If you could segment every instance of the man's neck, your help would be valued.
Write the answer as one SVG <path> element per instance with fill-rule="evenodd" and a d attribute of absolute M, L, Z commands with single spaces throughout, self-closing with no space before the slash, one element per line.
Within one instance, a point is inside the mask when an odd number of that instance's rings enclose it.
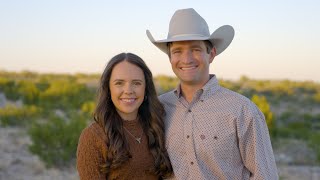
<path fill-rule="evenodd" d="M 181 92 L 183 97 L 190 103 L 192 101 L 195 94 L 198 90 L 202 88 L 205 84 L 193 85 L 195 84 L 185 84 L 181 83 Z"/>

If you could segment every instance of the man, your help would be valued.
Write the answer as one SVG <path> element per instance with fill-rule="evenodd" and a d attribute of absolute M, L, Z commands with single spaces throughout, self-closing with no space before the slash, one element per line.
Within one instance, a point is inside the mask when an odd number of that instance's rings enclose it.
<path fill-rule="evenodd" d="M 182 9 L 175 12 L 170 22 L 168 37 L 164 40 L 155 41 L 148 29 L 147 36 L 154 45 L 164 52 L 168 54 L 173 71 L 180 80 L 179 86 L 174 90 L 160 96 L 160 100 L 164 105 L 167 113 L 165 125 L 166 135 L 166 143 L 176 179 L 242 179 L 264 179 L 269 180 L 278 179 L 278 175 L 267 126 L 263 114 L 249 99 L 237 93 L 219 86 L 216 76 L 209 74 L 209 66 L 213 59 L 228 47 L 234 36 L 234 31 L 232 27 L 227 25 L 219 28 L 210 35 L 207 23 L 194 9 Z"/>

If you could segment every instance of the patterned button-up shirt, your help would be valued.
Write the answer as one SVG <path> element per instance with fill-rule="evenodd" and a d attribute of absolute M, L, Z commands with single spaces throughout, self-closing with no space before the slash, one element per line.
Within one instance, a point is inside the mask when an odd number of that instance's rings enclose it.
<path fill-rule="evenodd" d="M 174 171 L 176 179 L 191 179 L 195 180 L 208 179 L 228 179 L 232 180 L 259 179 L 271 180 L 278 179 L 278 175 L 268 130 L 264 116 L 254 103 L 247 98 L 237 93 L 219 86 L 217 78 L 212 74 L 210 79 L 203 88 L 197 91 L 193 98 L 192 102 L 188 103 L 181 94 L 180 86 L 176 89 L 170 92 L 163 94 L 159 97 L 161 101 L 165 106 L 166 114 L 165 124 L 166 140 L 166 145 Z"/>

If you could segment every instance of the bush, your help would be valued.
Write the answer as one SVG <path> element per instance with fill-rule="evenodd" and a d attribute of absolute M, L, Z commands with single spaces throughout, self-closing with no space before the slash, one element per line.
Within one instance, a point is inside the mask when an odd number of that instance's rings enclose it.
<path fill-rule="evenodd" d="M 274 131 L 275 125 L 273 112 L 270 110 L 270 106 L 267 100 L 264 96 L 253 95 L 252 97 L 252 101 L 256 104 L 263 114 L 264 114 L 268 128 L 269 128 L 270 134 L 274 134 Z"/>
<path fill-rule="evenodd" d="M 286 138 L 290 138 L 306 140 L 308 139 L 311 133 L 311 124 L 306 122 L 291 122 L 285 127 L 280 127 L 276 128 L 277 136 L 279 137 Z"/>
<path fill-rule="evenodd" d="M 49 87 L 45 91 L 40 93 L 40 104 L 45 107 L 51 109 L 57 108 L 60 109 L 68 109 L 70 108 L 75 109 L 79 109 L 83 103 L 89 100 L 93 100 L 94 98 L 94 93 L 89 90 L 86 86 L 82 84 L 78 84 L 74 82 L 64 81 L 54 81 L 52 82 L 51 82 Z"/>
<path fill-rule="evenodd" d="M 24 126 L 22 125 L 30 124 L 34 119 L 38 117 L 41 111 L 41 109 L 33 105 L 29 106 L 26 106 L 18 107 L 14 105 L 10 104 L 2 108 L 0 108 L 0 125 L 5 126 Z"/>
<path fill-rule="evenodd" d="M 20 81 L 17 86 L 17 90 L 19 94 L 22 98 L 23 102 L 27 104 L 37 104 L 38 102 L 40 92 L 37 88 L 35 84 L 36 83 L 34 83 L 30 81 Z"/>
<path fill-rule="evenodd" d="M 319 103 L 320 103 L 320 92 L 316 92 L 318 93 L 314 94 L 313 98 L 314 102 Z"/>
<path fill-rule="evenodd" d="M 38 155 L 42 161 L 44 161 L 47 167 L 63 167 L 69 165 L 75 159 L 78 140 L 80 134 L 82 130 L 86 125 L 86 120 L 82 114 L 73 114 L 70 118 L 70 120 L 66 120 L 60 117 L 53 115 L 49 116 L 48 122 L 37 122 L 32 125 L 28 132 L 31 138 L 33 143 L 29 147 L 30 151 L 34 154 Z"/>
<path fill-rule="evenodd" d="M 158 94 L 162 94 L 167 92 L 177 87 L 178 83 L 179 83 L 179 79 L 178 78 L 162 75 L 160 75 L 154 78 L 155 85 L 157 89 Z"/>
<path fill-rule="evenodd" d="M 7 78 L 0 77 L 0 92 L 3 92 L 5 94 L 6 98 L 11 99 L 9 100 L 14 100 L 14 101 L 19 99 L 19 94 L 16 89 L 16 85 L 15 81 L 7 79 Z"/>
<path fill-rule="evenodd" d="M 96 105 L 94 101 L 88 101 L 84 103 L 83 103 L 81 107 L 81 111 L 84 113 L 89 114 L 87 115 L 92 115 L 96 107 Z"/>
<path fill-rule="evenodd" d="M 310 136 L 309 142 L 309 146 L 313 148 L 315 151 L 317 155 L 317 161 L 320 165 L 320 132 L 316 132 L 318 133 L 312 133 Z"/>

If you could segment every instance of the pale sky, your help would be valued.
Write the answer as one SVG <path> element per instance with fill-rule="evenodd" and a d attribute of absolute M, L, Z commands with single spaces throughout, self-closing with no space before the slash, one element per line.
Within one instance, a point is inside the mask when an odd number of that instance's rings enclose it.
<path fill-rule="evenodd" d="M 226 24 L 233 26 L 235 30 L 235 37 L 229 48 L 216 58 L 210 67 L 210 73 L 214 73 L 220 78 L 237 80 L 243 75 L 256 79 L 279 79 L 320 81 L 320 2 L 315 0 L 289 0 L 256 2 L 250 1 L 232 1 L 210 0 L 206 1 L 166 0 L 156 1 L 138 0 L 134 1 L 130 0 L 116 1 L 98 0 L 0 0 L 0 70 L 13 71 L 27 70 L 43 73 L 47 72 L 52 73 L 101 73 L 109 59 L 120 52 L 133 52 L 144 59 L 154 75 L 164 74 L 173 76 L 168 57 L 153 45 L 146 36 L 145 32 L 148 28 L 156 40 L 167 38 L 169 22 L 176 9 L 193 8 L 207 21 L 211 33 L 219 27 Z"/>

